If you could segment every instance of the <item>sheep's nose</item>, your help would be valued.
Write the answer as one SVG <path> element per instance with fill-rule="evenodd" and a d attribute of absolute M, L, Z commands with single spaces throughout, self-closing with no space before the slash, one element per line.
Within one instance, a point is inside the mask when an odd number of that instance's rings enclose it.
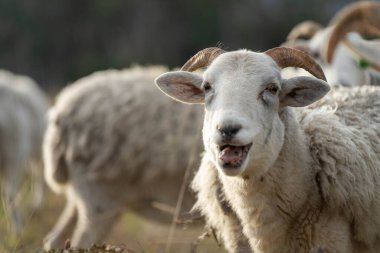
<path fill-rule="evenodd" d="M 220 126 L 217 126 L 217 128 L 222 137 L 225 138 L 229 139 L 234 137 L 239 131 L 242 127 L 241 125 L 224 125 Z"/>

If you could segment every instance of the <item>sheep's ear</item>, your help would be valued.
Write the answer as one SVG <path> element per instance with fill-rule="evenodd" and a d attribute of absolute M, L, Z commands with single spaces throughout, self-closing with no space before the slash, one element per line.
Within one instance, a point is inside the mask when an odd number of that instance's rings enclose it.
<path fill-rule="evenodd" d="M 160 90 L 170 97 L 181 102 L 186 103 L 204 103 L 204 92 L 201 87 L 203 80 L 200 76 L 186 71 L 176 71 L 172 72 L 168 72 L 158 76 L 155 80 L 156 85 L 158 86 Z"/>
<path fill-rule="evenodd" d="M 280 94 L 280 100 L 281 106 L 285 106 L 300 107 L 306 106 L 320 99 L 327 94 L 330 89 L 329 84 L 322 80 L 312 77 L 302 76 L 292 78 L 283 80 L 282 86 Z"/>

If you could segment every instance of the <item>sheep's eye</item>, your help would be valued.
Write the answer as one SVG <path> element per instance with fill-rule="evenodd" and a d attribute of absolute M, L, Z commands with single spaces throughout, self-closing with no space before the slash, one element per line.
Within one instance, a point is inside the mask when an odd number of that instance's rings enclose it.
<path fill-rule="evenodd" d="M 266 90 L 267 91 L 271 93 L 272 94 L 276 94 L 279 88 L 275 85 L 271 85 L 267 87 Z"/>
<path fill-rule="evenodd" d="M 312 55 L 315 59 L 319 59 L 320 57 L 320 56 L 319 52 L 313 52 L 311 53 Z"/>
<path fill-rule="evenodd" d="M 204 82 L 204 84 L 202 85 L 205 92 L 206 92 L 210 91 L 212 87 L 211 88 L 211 84 L 208 82 Z"/>

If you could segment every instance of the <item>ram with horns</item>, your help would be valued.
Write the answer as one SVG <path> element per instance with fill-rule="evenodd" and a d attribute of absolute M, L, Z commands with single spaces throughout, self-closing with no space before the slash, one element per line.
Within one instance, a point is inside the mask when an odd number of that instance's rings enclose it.
<path fill-rule="evenodd" d="M 372 38 L 380 38 L 380 2 L 360 1 L 347 6 L 337 13 L 326 28 L 319 24 L 310 20 L 302 22 L 294 27 L 289 34 L 286 41 L 283 45 L 305 51 L 312 55 L 322 66 L 325 73 L 330 84 L 335 85 L 353 86 L 372 85 L 380 85 L 380 40 Z M 295 71 L 284 71 L 289 72 L 288 77 Z"/>
<path fill-rule="evenodd" d="M 247 252 L 243 245 L 248 241 L 252 251 L 256 253 L 307 253 L 312 252 L 371 253 L 380 252 L 380 144 L 378 138 L 380 134 L 380 88 L 373 86 L 340 89 L 331 91 L 320 66 L 307 54 L 295 49 L 285 48 L 276 48 L 260 53 L 244 50 L 228 52 L 215 48 L 200 51 L 186 63 L 181 71 L 167 72 L 156 78 L 156 85 L 169 96 L 184 103 L 204 103 L 205 115 L 203 129 L 203 139 L 205 150 L 200 167 L 192 183 L 192 187 L 197 195 L 196 208 L 204 215 L 209 226 L 213 227 L 229 252 Z M 285 79 L 281 75 L 281 69 L 286 67 L 300 67 L 311 73 L 315 77 L 301 76 Z M 202 76 L 190 72 L 202 67 L 207 67 Z"/>

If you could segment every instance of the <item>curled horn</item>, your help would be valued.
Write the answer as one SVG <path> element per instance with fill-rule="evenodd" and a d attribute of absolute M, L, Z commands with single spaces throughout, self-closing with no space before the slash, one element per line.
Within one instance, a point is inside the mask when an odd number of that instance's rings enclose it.
<path fill-rule="evenodd" d="M 302 68 L 310 73 L 314 76 L 325 81 L 327 80 L 322 69 L 318 63 L 316 63 L 314 59 L 308 54 L 302 51 L 296 49 L 284 47 L 277 47 L 266 51 L 265 53 L 273 59 L 277 64 L 280 68 L 293 67 L 297 67 Z"/>
<path fill-rule="evenodd" d="M 353 31 L 358 32 L 364 36 L 380 36 L 380 3 L 376 2 L 365 1 L 362 1 L 349 5 L 341 10 L 331 22 L 330 24 L 335 27 L 333 28 L 330 39 L 327 46 L 326 57 L 328 63 L 331 63 L 336 47 L 339 42 L 348 32 Z"/>
<path fill-rule="evenodd" d="M 293 41 L 299 39 L 309 39 L 313 37 L 315 33 L 323 29 L 323 26 L 316 22 L 309 20 L 307 20 L 296 25 L 290 32 L 287 37 L 287 41 Z"/>
<path fill-rule="evenodd" d="M 224 50 L 217 47 L 209 47 L 211 48 L 206 48 L 200 51 L 192 57 L 182 66 L 181 70 L 183 71 L 187 71 L 191 72 L 203 67 L 207 67 L 211 62 L 221 54 L 225 52 Z"/>

